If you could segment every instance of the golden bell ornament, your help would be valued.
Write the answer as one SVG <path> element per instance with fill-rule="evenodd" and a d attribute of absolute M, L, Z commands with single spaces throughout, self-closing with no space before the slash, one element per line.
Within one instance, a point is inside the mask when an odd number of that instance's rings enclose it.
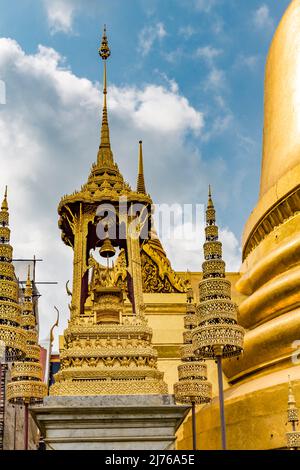
<path fill-rule="evenodd" d="M 116 252 L 116 251 L 111 242 L 109 238 L 107 237 L 104 241 L 104 242 L 100 249 L 100 256 L 104 258 L 110 258 L 114 256 Z"/>

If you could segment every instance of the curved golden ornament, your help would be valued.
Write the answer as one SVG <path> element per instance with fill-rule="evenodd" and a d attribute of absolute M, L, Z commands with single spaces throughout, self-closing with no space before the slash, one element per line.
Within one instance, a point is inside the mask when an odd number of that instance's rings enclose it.
<path fill-rule="evenodd" d="M 239 359 L 239 361 L 224 361 L 223 369 L 230 383 L 234 383 L 245 379 L 255 374 L 263 372 L 267 369 L 273 370 L 284 367 L 292 367 L 292 357 L 298 351 L 294 344 L 298 337 L 300 320 L 300 310 L 299 308 L 271 320 L 259 326 L 252 330 L 246 332 L 244 342 L 244 353 Z"/>
<path fill-rule="evenodd" d="M 300 265 L 290 270 L 279 275 L 257 290 L 243 302 L 239 305 L 240 320 L 245 328 L 254 327 L 275 317 L 279 316 L 283 313 L 292 309 L 300 303 Z"/>

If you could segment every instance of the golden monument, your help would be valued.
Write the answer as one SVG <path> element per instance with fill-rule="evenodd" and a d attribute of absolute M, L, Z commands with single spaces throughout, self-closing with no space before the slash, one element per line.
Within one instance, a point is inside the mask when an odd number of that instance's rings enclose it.
<path fill-rule="evenodd" d="M 174 272 L 152 224 L 151 197 L 147 194 L 144 175 L 142 141 L 139 145 L 137 186 L 135 191 L 124 180 L 114 159 L 110 143 L 107 103 L 107 77 L 106 64 L 110 51 L 105 30 L 99 53 L 104 62 L 103 107 L 100 147 L 86 184 L 78 191 L 63 197 L 58 207 L 60 227 L 64 243 L 73 249 L 74 257 L 69 323 L 60 346 L 61 368 L 47 398 L 49 408 L 55 403 L 59 424 L 57 446 L 74 445 L 72 436 L 60 435 L 69 429 L 63 422 L 67 413 L 75 415 L 81 406 L 80 397 L 101 411 L 117 396 L 132 395 L 144 410 L 144 404 L 152 395 L 164 397 L 174 384 L 178 402 L 201 403 L 197 410 L 197 433 L 201 449 L 220 449 L 221 433 L 216 385 L 217 378 L 214 366 L 195 361 L 202 358 L 218 360 L 219 382 L 225 380 L 224 410 L 229 450 L 297 448 L 299 443 L 297 403 L 300 390 L 300 81 L 300 0 L 292 0 L 273 38 L 266 66 L 264 135 L 261 180 L 259 200 L 244 227 L 241 273 L 226 273 L 211 195 L 208 201 L 203 273 L 190 273 L 191 285 L 185 286 L 183 273 Z M 6 342 L 9 356 L 26 354 L 26 338 L 22 329 L 17 284 L 11 262 L 12 254 L 9 238 L 7 201 L 5 196 L 0 214 L 0 288 L 2 292 L 0 304 L 0 338 Z M 190 416 L 177 432 L 177 449 L 188 449 L 192 446 Z M 293 429 L 290 433 L 286 428 L 286 392 L 288 375 L 293 383 L 289 390 L 288 420 Z M 33 412 L 40 423 L 48 419 L 48 410 L 36 407 Z M 109 394 L 108 402 L 94 400 Z M 207 405 L 211 384 L 213 400 Z M 118 397 L 115 408 L 118 414 L 121 407 Z M 90 434 L 86 439 L 93 443 L 94 437 Z M 185 364 L 180 364 L 181 351 Z M 13 381 L 10 390 L 18 386 Z"/>
<path fill-rule="evenodd" d="M 146 449 L 150 450 L 175 449 L 176 432 L 189 410 L 187 406 L 176 405 L 173 396 L 168 394 L 168 386 L 163 379 L 164 373 L 158 369 L 157 362 L 158 354 L 152 345 L 152 330 L 145 315 L 144 288 L 146 283 L 148 291 L 157 290 L 171 292 L 184 290 L 183 282 L 173 271 L 152 227 L 151 197 L 146 193 L 143 171 L 142 143 L 139 144 L 139 167 L 136 192 L 132 190 L 124 180 L 114 160 L 110 144 L 107 107 L 107 77 L 106 62 L 110 54 L 105 28 L 99 53 L 104 63 L 103 93 L 104 97 L 100 145 L 97 158 L 87 182 L 80 191 L 63 197 L 59 205 L 59 223 L 63 241 L 73 249 L 74 255 L 72 292 L 67 289 L 72 298 L 70 306 L 70 317 L 60 349 L 60 369 L 54 376 L 54 383 L 50 388 L 50 395 L 44 399 L 43 406 L 31 407 L 31 413 L 43 436 L 47 449 L 61 450 L 72 449 L 92 450 L 111 449 Z M 115 265 L 109 261 L 116 255 L 117 259 Z M 147 283 L 141 272 L 147 272 Z M 96 259 L 102 256 L 104 264 Z"/>
<path fill-rule="evenodd" d="M 226 418 L 228 434 L 228 448 L 233 449 L 273 449 L 286 447 L 285 436 L 286 383 L 290 374 L 296 396 L 300 393 L 300 374 L 299 351 L 300 329 L 300 137 L 299 129 L 300 115 L 300 56 L 299 52 L 300 30 L 300 0 L 293 0 L 283 17 L 273 39 L 266 65 L 265 90 L 265 111 L 262 168 L 259 200 L 245 226 L 243 237 L 243 256 L 240 276 L 235 287 L 244 296 L 239 303 L 239 322 L 245 329 L 244 354 L 238 359 L 225 360 L 223 369 L 229 384 L 225 396 Z M 218 411 L 216 402 L 210 407 L 203 408 L 198 415 L 202 449 L 218 449 L 219 431 L 215 426 Z M 178 443 L 179 449 L 187 444 L 182 436 Z"/>
<path fill-rule="evenodd" d="M 141 231 L 149 223 L 151 199 L 146 193 L 143 171 L 142 143 L 140 142 L 137 190 L 133 191 L 124 180 L 113 157 L 110 141 L 107 106 L 107 78 L 106 61 L 111 56 L 105 29 L 99 53 L 104 62 L 103 111 L 101 131 L 101 140 L 96 164 L 93 165 L 88 181 L 81 189 L 70 196 L 65 196 L 59 204 L 60 226 L 63 241 L 74 249 L 74 260 L 72 299 L 70 307 L 71 314 L 68 327 L 64 333 L 64 343 L 60 353 L 61 369 L 55 376 L 55 382 L 50 391 L 51 395 L 79 396 L 102 395 L 162 394 L 167 393 L 167 386 L 163 380 L 163 373 L 157 369 L 157 351 L 151 346 L 152 330 L 148 325 L 144 312 L 141 249 Z M 161 248 L 154 239 L 148 246 L 151 260 Z M 115 255 L 117 248 L 122 250 L 115 266 L 109 266 L 109 259 Z M 124 303 L 125 294 L 131 301 L 131 312 L 125 314 Z M 97 249 L 102 257 L 108 261 L 105 267 L 96 260 Z M 137 216 L 134 206 L 138 206 L 143 213 Z M 102 237 L 98 237 L 101 230 Z"/>

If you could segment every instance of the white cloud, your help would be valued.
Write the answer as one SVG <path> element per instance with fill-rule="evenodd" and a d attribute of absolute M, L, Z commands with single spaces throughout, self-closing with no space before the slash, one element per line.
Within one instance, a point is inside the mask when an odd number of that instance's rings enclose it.
<path fill-rule="evenodd" d="M 221 55 L 223 51 L 220 49 L 214 48 L 213 46 L 209 45 L 201 47 L 200 47 L 196 50 L 195 55 L 195 57 L 201 58 L 206 60 L 210 63 L 212 63 L 213 60 Z"/>
<path fill-rule="evenodd" d="M 260 60 L 260 56 L 256 55 L 252 55 L 246 56 L 247 55 L 242 55 L 238 57 L 235 65 L 238 67 L 246 68 L 251 70 L 252 71 L 256 71 L 258 65 Z"/>
<path fill-rule="evenodd" d="M 210 71 L 206 80 L 206 88 L 209 89 L 218 90 L 226 88 L 226 81 L 225 72 L 217 67 L 213 66 Z"/>
<path fill-rule="evenodd" d="M 175 226 L 171 237 L 161 237 L 161 240 L 171 260 L 173 260 L 173 268 L 179 271 L 185 271 L 187 270 L 199 272 L 201 268 L 204 257 L 203 253 L 204 233 L 204 217 L 195 224 L 191 220 L 178 222 Z M 229 272 L 235 272 L 239 271 L 241 260 L 241 248 L 235 234 L 227 228 L 221 228 L 219 231 L 219 239 L 223 245 L 223 258 L 226 263 L 226 270 Z M 204 215 L 203 209 L 201 214 Z"/>
<path fill-rule="evenodd" d="M 73 21 L 75 13 L 78 7 L 78 0 L 44 0 L 48 21 L 51 31 L 54 34 L 60 32 L 67 33 L 71 33 L 73 28 Z"/>
<path fill-rule="evenodd" d="M 162 54 L 166 61 L 172 64 L 177 63 L 180 61 L 184 54 L 183 48 L 179 47 L 175 49 L 168 52 L 165 52 L 165 50 Z"/>
<path fill-rule="evenodd" d="M 218 3 L 218 0 L 195 0 L 195 6 L 197 10 L 205 12 L 210 12 L 213 7 Z"/>
<path fill-rule="evenodd" d="M 1 77 L 7 86 L 7 102 L 0 110 L 0 156 L 1 160 L 0 193 L 8 183 L 12 234 L 15 257 L 30 257 L 34 255 L 43 258 L 44 262 L 38 264 L 37 275 L 39 280 L 54 280 L 59 282 L 58 286 L 40 287 L 42 295 L 40 304 L 41 338 L 45 338 L 55 317 L 53 306 L 57 305 L 61 312 L 60 333 L 66 325 L 69 299 L 65 292 L 65 282 L 72 277 L 72 251 L 62 243 L 57 225 L 57 205 L 62 195 L 79 188 L 87 179 L 91 163 L 95 160 L 99 138 L 100 93 L 99 85 L 73 74 L 62 57 L 53 49 L 40 46 L 35 54 L 26 54 L 14 40 L 2 38 L 0 42 L 0 61 Z M 167 87 L 148 84 L 141 88 L 110 86 L 108 98 L 112 145 L 115 156 L 126 179 L 135 184 L 137 161 L 137 142 L 141 137 L 144 141 L 145 167 L 147 186 L 152 195 L 161 198 L 158 202 L 171 202 L 180 197 L 186 201 L 199 197 L 207 186 L 205 170 L 199 151 L 189 144 L 187 137 L 190 133 L 201 134 L 204 126 L 203 114 L 191 106 L 187 99 L 179 93 L 177 85 L 170 82 Z M 216 177 L 222 178 L 219 168 L 211 160 L 210 169 Z"/>
<path fill-rule="evenodd" d="M 239 271 L 241 263 L 241 248 L 239 243 L 234 233 L 227 228 L 220 228 L 219 238 L 223 245 L 223 258 L 226 263 L 226 270 L 228 271 L 235 272 Z"/>
<path fill-rule="evenodd" d="M 258 8 L 254 13 L 253 17 L 254 25 L 255 25 L 257 29 L 266 30 L 272 30 L 274 26 L 274 21 L 270 14 L 270 11 L 268 6 L 264 4 Z"/>
<path fill-rule="evenodd" d="M 158 21 L 155 25 L 147 26 L 142 29 L 139 35 L 138 42 L 138 49 L 144 57 L 150 52 L 150 51 L 156 40 L 162 40 L 167 34 L 163 23 Z"/>
<path fill-rule="evenodd" d="M 179 28 L 178 32 L 179 36 L 185 37 L 183 38 L 187 40 L 197 33 L 197 30 L 193 27 L 191 25 L 187 25 Z"/>
<path fill-rule="evenodd" d="M 223 53 L 223 51 L 214 47 L 211 45 L 205 45 L 207 46 L 202 46 L 197 49 L 194 54 L 194 58 L 199 58 L 205 60 L 208 66 L 209 72 L 207 77 L 205 81 L 205 88 L 208 90 L 215 90 L 213 91 L 224 89 L 226 88 L 226 78 L 224 70 L 220 69 L 215 63 L 217 58 Z"/>
<path fill-rule="evenodd" d="M 174 79 L 170 79 L 165 72 L 160 72 L 157 68 L 155 71 L 157 74 L 159 76 L 167 83 L 170 89 L 173 93 L 177 93 L 179 92 L 179 88 L 178 84 Z"/>
<path fill-rule="evenodd" d="M 42 0 L 46 13 L 51 34 L 61 33 L 70 34 L 74 34 L 74 21 L 77 15 L 95 15 L 104 9 L 102 8 L 109 8 L 109 5 L 102 0 L 80 0 Z"/>
<path fill-rule="evenodd" d="M 169 133 L 180 133 L 185 129 L 183 123 L 189 123 L 189 128 L 198 134 L 204 126 L 203 117 L 200 113 L 190 106 L 187 99 L 178 95 L 177 92 L 178 88 L 173 86 L 173 91 L 157 85 L 149 85 L 141 90 L 136 88 L 128 87 L 122 88 L 112 87 L 110 98 L 110 109 L 119 113 L 128 118 L 130 117 L 135 128 L 140 129 L 141 133 L 145 129 L 153 130 L 154 132 L 162 134 Z"/>

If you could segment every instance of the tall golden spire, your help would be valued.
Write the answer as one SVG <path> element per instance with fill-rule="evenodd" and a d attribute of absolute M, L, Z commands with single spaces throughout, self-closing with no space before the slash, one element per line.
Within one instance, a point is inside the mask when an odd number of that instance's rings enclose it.
<path fill-rule="evenodd" d="M 103 33 L 101 45 L 99 49 L 99 54 L 104 62 L 103 83 L 103 112 L 102 117 L 101 136 L 101 140 L 98 155 L 97 161 L 98 165 L 105 166 L 109 166 L 113 164 L 113 157 L 111 149 L 110 140 L 109 126 L 108 122 L 107 99 L 107 78 L 106 61 L 110 56 L 111 54 L 106 33 L 106 26 L 104 26 L 104 31 Z"/>
<path fill-rule="evenodd" d="M 142 142 L 140 139 L 139 144 L 139 161 L 138 168 L 137 187 L 137 192 L 139 193 L 146 194 L 145 181 L 144 177 L 143 158 L 143 153 Z"/>

